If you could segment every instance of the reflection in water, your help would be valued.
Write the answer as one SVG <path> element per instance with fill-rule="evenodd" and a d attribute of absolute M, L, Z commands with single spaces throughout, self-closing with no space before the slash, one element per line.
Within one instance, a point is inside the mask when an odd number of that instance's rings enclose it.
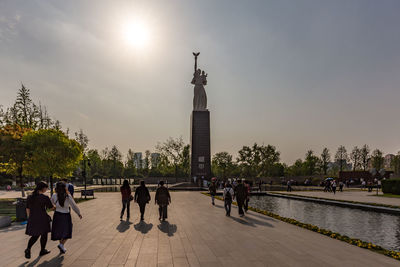
<path fill-rule="evenodd" d="M 400 251 L 400 216 L 376 212 L 341 207 L 278 197 L 264 196 L 252 196 L 249 205 L 258 208 L 272 212 L 284 217 L 292 218 L 304 223 L 308 223 L 326 229 L 354 238 L 356 238 L 379 245 L 385 248 Z"/>

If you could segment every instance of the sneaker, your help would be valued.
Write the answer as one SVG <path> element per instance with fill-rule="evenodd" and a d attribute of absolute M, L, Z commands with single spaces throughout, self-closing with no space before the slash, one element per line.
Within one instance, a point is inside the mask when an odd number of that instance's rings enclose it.
<path fill-rule="evenodd" d="M 45 249 L 43 250 L 41 250 L 39 255 L 42 256 L 43 256 L 50 253 L 51 252 Z"/>
<path fill-rule="evenodd" d="M 60 254 L 65 254 L 66 250 L 60 243 L 58 246 L 57 246 L 60 251 Z"/>
<path fill-rule="evenodd" d="M 30 249 L 27 248 L 25 251 L 25 258 L 30 259 L 31 257 L 31 253 Z"/>

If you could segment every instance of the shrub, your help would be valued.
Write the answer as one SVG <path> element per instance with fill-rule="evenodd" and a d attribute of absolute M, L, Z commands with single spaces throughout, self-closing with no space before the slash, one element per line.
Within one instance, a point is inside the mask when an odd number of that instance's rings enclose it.
<path fill-rule="evenodd" d="M 388 179 L 382 181 L 382 189 L 383 193 L 387 193 L 400 195 L 400 179 Z"/>

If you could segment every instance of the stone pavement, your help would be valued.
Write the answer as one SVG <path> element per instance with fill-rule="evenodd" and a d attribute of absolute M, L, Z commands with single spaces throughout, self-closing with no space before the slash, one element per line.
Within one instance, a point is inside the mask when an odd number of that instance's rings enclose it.
<path fill-rule="evenodd" d="M 296 191 L 288 192 L 284 191 L 280 192 L 278 191 L 275 193 L 281 193 L 297 195 L 305 196 L 310 197 L 315 197 L 331 199 L 337 200 L 352 201 L 368 203 L 374 203 L 388 205 L 400 206 L 400 198 L 390 197 L 376 196 L 376 191 L 372 192 L 364 191 L 360 191 L 362 190 L 356 191 L 352 190 L 350 191 L 336 192 L 336 195 L 330 192 L 316 191 Z M 381 191 L 379 195 L 382 195 Z"/>
<path fill-rule="evenodd" d="M 250 211 L 244 219 L 237 216 L 237 209 L 233 206 L 232 217 L 225 217 L 222 202 L 216 199 L 216 206 L 211 206 L 210 198 L 197 192 L 171 192 L 172 204 L 169 209 L 168 222 L 162 223 L 158 222 L 158 211 L 153 201 L 147 207 L 144 224 L 138 222 L 138 206 L 132 202 L 132 223 L 119 222 L 120 205 L 120 193 L 96 193 L 97 199 L 79 204 L 83 215 L 82 221 L 73 213 L 74 232 L 73 239 L 66 243 L 67 253 L 62 256 L 58 255 L 57 242 L 49 241 L 47 248 L 52 252 L 48 255 L 38 258 L 39 244 L 37 243 L 32 250 L 32 259 L 28 261 L 22 256 L 28 239 L 24 232 L 24 226 L 17 226 L 0 230 L 0 266 L 174 266 L 375 266 L 399 266 L 400 262 L 390 258 L 280 221 Z"/>

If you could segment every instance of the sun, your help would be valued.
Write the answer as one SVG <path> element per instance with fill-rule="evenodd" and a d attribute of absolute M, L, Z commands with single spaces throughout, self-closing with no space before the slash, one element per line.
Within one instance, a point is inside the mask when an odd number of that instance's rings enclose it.
<path fill-rule="evenodd" d="M 122 28 L 122 34 L 124 39 L 126 43 L 134 47 L 138 48 L 142 48 L 146 47 L 149 43 L 150 39 L 150 31 L 148 26 L 142 21 L 129 21 L 124 24 Z"/>

